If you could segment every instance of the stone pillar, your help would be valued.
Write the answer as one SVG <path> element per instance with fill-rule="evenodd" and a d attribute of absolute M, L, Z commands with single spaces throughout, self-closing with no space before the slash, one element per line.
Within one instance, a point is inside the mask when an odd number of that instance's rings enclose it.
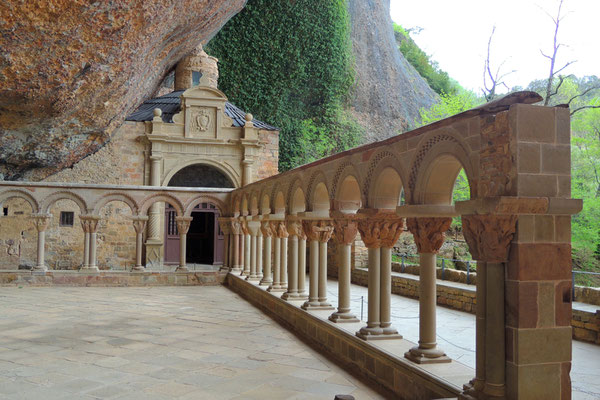
<path fill-rule="evenodd" d="M 461 397 L 466 399 L 515 398 L 520 396 L 507 395 L 506 384 L 506 371 L 510 371 L 508 361 L 513 361 L 513 351 L 518 352 L 514 347 L 514 335 L 511 329 L 506 326 L 505 317 L 505 263 L 508 259 L 510 245 L 516 230 L 517 215 L 464 215 L 462 218 L 464 235 L 473 258 L 477 260 L 477 287 L 476 352 L 476 377 L 467 385 Z M 537 298 L 537 289 L 521 298 L 517 292 L 512 300 L 518 308 L 522 306 L 517 303 L 524 300 L 527 295 Z M 560 349 L 548 348 L 544 352 L 560 351 Z M 530 320 L 526 323 L 536 325 L 538 321 Z M 510 344 L 510 352 L 506 352 L 507 340 Z M 529 291 L 535 288 L 526 286 L 522 289 Z M 522 308 L 530 308 L 532 304 L 526 303 Z M 544 340 L 539 336 L 534 336 L 534 340 Z M 479 293 L 480 287 L 484 287 L 483 293 Z M 507 339 L 506 332 L 512 333 Z M 479 298 L 485 299 L 480 303 Z M 514 389 L 518 394 L 518 387 Z"/>
<path fill-rule="evenodd" d="M 287 261 L 288 265 L 287 269 L 288 283 L 287 291 L 282 295 L 282 299 L 288 300 L 290 299 L 295 300 L 298 296 L 298 232 L 302 230 L 301 223 L 296 220 L 292 220 L 287 222 L 288 244 Z"/>
<path fill-rule="evenodd" d="M 420 259 L 419 304 L 419 345 L 412 348 L 405 353 L 405 357 L 420 364 L 449 362 L 451 361 L 442 350 L 437 347 L 436 334 L 436 307 L 437 303 L 436 288 L 436 255 L 443 244 L 445 239 L 445 233 L 450 227 L 452 218 L 407 218 L 408 229 L 413 235 L 418 251 Z"/>
<path fill-rule="evenodd" d="M 377 213 L 360 220 L 357 227 L 368 250 L 369 259 L 368 264 L 368 315 L 367 326 L 360 329 L 355 335 L 365 340 L 380 339 L 393 339 L 402 338 L 391 325 L 391 249 L 397 240 L 402 231 L 402 219 L 394 214 L 388 213 Z"/>
<path fill-rule="evenodd" d="M 246 280 L 256 282 L 258 282 L 260 279 L 257 272 L 258 258 L 257 239 L 258 233 L 260 230 L 260 222 L 256 221 L 248 221 L 247 224 L 250 237 L 250 264 L 249 273 Z"/>
<path fill-rule="evenodd" d="M 298 233 L 298 291 L 297 300 L 308 300 L 308 296 L 305 289 L 306 275 L 306 242 L 307 238 L 303 228 L 300 223 L 300 228 L 297 233 Z"/>
<path fill-rule="evenodd" d="M 279 235 L 279 221 L 270 222 L 270 227 L 273 233 L 273 239 L 274 243 L 273 250 L 273 263 L 272 267 L 273 271 L 273 281 L 267 290 L 271 292 L 282 292 L 286 290 L 281 286 L 281 238 Z"/>
<path fill-rule="evenodd" d="M 80 271 L 93 272 L 99 271 L 97 264 L 97 234 L 98 224 L 100 220 L 100 216 L 94 215 L 80 215 L 80 219 L 84 233 L 87 233 L 86 238 L 87 236 L 88 245 L 84 247 L 84 254 L 87 246 L 88 259 L 87 262 L 84 262 Z"/>
<path fill-rule="evenodd" d="M 179 265 L 176 271 L 180 271 L 187 272 L 188 270 L 186 263 L 186 245 L 187 233 L 189 229 L 193 217 L 181 217 L 177 216 L 176 219 L 177 227 L 179 235 L 180 248 Z"/>
<path fill-rule="evenodd" d="M 80 269 L 87 270 L 89 269 L 90 249 L 90 240 L 89 223 L 85 218 L 81 218 L 85 216 L 80 216 L 80 221 L 84 235 L 84 248 L 83 261 Z"/>
<path fill-rule="evenodd" d="M 260 282 L 263 276 L 263 250 L 264 252 L 263 237 L 261 228 L 261 224 L 259 221 L 258 224 L 256 239 L 257 246 L 256 261 L 256 269 L 257 281 Z"/>
<path fill-rule="evenodd" d="M 142 236 L 146 226 L 148 220 L 148 216 L 136 216 L 132 217 L 134 229 L 136 233 L 136 263 L 132 270 L 141 271 L 145 270 L 144 266 L 142 263 L 143 238 Z"/>
<path fill-rule="evenodd" d="M 286 224 L 283 221 L 278 224 L 278 231 L 277 233 L 280 238 L 280 281 L 281 289 L 285 292 L 287 289 L 288 284 L 287 279 L 288 257 L 288 239 L 289 235 Z"/>
<path fill-rule="evenodd" d="M 272 270 L 272 243 L 273 231 L 271 228 L 271 224 L 267 221 L 261 223 L 261 231 L 264 238 L 263 261 L 263 276 L 260 282 L 260 286 L 269 286 L 273 283 Z"/>
<path fill-rule="evenodd" d="M 161 202 L 157 202 L 152 204 L 148 213 L 149 219 L 147 224 L 146 257 L 146 265 L 154 269 L 163 267 L 163 238 L 161 237 L 162 227 Z M 151 186 L 161 186 L 161 175 L 162 177 L 161 164 L 162 158 L 158 156 L 151 156 L 150 183 Z"/>
<path fill-rule="evenodd" d="M 302 309 L 313 309 L 332 310 L 334 309 L 327 299 L 327 243 L 332 237 L 334 228 L 329 220 L 303 220 L 303 226 L 304 232 L 310 242 L 310 278 L 309 297 L 308 301 L 303 304 Z"/>
<path fill-rule="evenodd" d="M 241 273 L 242 269 L 240 261 L 240 247 L 241 237 L 242 231 L 240 222 L 236 219 L 231 219 L 231 229 L 233 241 L 233 257 L 231 273 Z"/>
<path fill-rule="evenodd" d="M 219 226 L 224 235 L 223 264 L 220 270 L 227 271 L 231 271 L 233 264 L 231 254 L 232 241 L 231 236 L 231 223 L 229 218 L 223 217 L 219 217 L 218 220 Z"/>
<path fill-rule="evenodd" d="M 242 178 L 243 182 L 243 186 L 245 186 L 253 182 L 252 175 L 252 169 L 253 161 L 248 159 L 244 159 L 242 162 L 243 166 L 243 173 Z"/>
<path fill-rule="evenodd" d="M 47 268 L 45 264 L 45 232 L 50 222 L 52 215 L 50 214 L 32 214 L 31 216 L 33 220 L 35 226 L 38 233 L 37 252 L 37 264 L 32 268 L 36 271 L 47 271 Z"/>
<path fill-rule="evenodd" d="M 309 296 L 307 301 L 301 307 L 306 310 L 311 309 L 318 309 L 320 305 L 318 298 L 318 287 L 319 265 L 319 249 L 318 234 L 314 228 L 314 221 L 303 221 L 303 230 L 306 235 L 309 242 L 309 253 L 310 257 L 309 262 L 309 266 L 310 270 L 309 275 Z"/>
<path fill-rule="evenodd" d="M 251 241 L 250 232 L 248 228 L 247 221 L 242 221 L 241 225 L 243 233 L 243 269 L 241 275 L 246 276 L 250 275 L 251 259 Z"/>
<path fill-rule="evenodd" d="M 350 301 L 351 273 L 351 246 L 355 239 L 358 228 L 357 223 L 354 219 L 348 218 L 338 218 L 334 220 L 334 239 L 337 245 L 338 257 L 338 309 L 328 318 L 334 322 L 359 322 L 359 319 L 351 312 Z"/>

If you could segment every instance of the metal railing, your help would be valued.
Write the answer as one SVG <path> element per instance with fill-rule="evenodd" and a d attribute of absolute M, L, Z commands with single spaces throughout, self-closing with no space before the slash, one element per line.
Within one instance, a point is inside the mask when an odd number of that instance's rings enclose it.
<path fill-rule="evenodd" d="M 442 257 L 437 257 L 437 260 L 441 260 L 441 280 L 445 280 L 445 276 L 446 264 L 447 261 L 452 262 L 462 262 L 466 264 L 467 270 L 466 269 L 467 275 L 467 281 L 466 279 L 467 284 L 470 284 L 471 263 L 476 263 L 476 261 L 472 260 L 451 259 Z M 413 255 L 411 254 L 396 254 L 394 255 L 401 258 L 401 272 L 404 273 L 406 266 L 406 259 L 410 257 L 418 258 L 418 254 Z M 418 263 L 416 264 L 408 264 L 411 265 L 419 265 Z"/>

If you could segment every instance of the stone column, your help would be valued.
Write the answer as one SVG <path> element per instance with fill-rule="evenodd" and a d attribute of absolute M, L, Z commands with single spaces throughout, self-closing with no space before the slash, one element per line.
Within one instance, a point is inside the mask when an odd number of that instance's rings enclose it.
<path fill-rule="evenodd" d="M 474 259 L 478 260 L 477 275 L 476 364 L 476 376 L 469 384 L 465 385 L 463 393 L 461 397 L 466 399 L 481 398 L 506 398 L 506 372 L 507 368 L 506 351 L 506 332 L 511 330 L 506 328 L 505 315 L 505 263 L 508 259 L 509 247 L 516 230 L 517 215 L 466 215 L 462 216 L 463 230 L 470 251 Z M 529 293 L 528 296 L 537 297 L 537 293 Z M 515 294 L 516 299 L 510 299 L 518 302 L 520 296 Z M 515 350 L 510 337 L 511 351 Z M 539 335 L 535 340 L 544 340 Z M 548 351 L 560 350 L 547 348 Z M 529 321 L 535 325 L 537 321 Z M 508 355 L 513 358 L 512 352 Z M 485 289 L 480 293 L 481 288 Z M 479 302 L 480 298 L 484 300 Z"/>
<path fill-rule="evenodd" d="M 31 216 L 33 220 L 35 226 L 38 233 L 37 252 L 37 264 L 32 268 L 36 271 L 47 271 L 47 268 L 45 264 L 45 232 L 50 222 L 52 215 L 50 214 L 32 214 Z"/>
<path fill-rule="evenodd" d="M 100 220 L 100 216 L 94 215 L 80 215 L 80 220 L 82 224 L 83 231 L 87 233 L 88 246 L 87 244 L 88 252 L 88 257 L 87 264 L 84 262 L 80 271 L 93 272 L 99 271 L 97 264 L 97 234 L 98 224 Z M 84 254 L 85 252 L 85 246 L 84 247 Z"/>
<path fill-rule="evenodd" d="M 351 312 L 350 301 L 351 273 L 351 246 L 355 239 L 358 228 L 357 223 L 354 219 L 348 218 L 338 218 L 334 220 L 334 239 L 337 245 L 338 257 L 338 309 L 328 318 L 334 322 L 359 322 L 359 319 Z"/>
<path fill-rule="evenodd" d="M 132 217 L 134 229 L 136 233 L 136 263 L 132 270 L 141 271 L 146 270 L 142 262 L 143 239 L 142 235 L 146 227 L 146 224 L 148 220 L 148 216 L 136 216 Z"/>
<path fill-rule="evenodd" d="M 280 238 L 280 274 L 280 281 L 281 289 L 285 292 L 287 289 L 288 284 L 287 279 L 288 257 L 288 240 L 289 234 L 285 222 L 281 221 L 278 225 L 278 235 Z"/>
<path fill-rule="evenodd" d="M 285 291 L 281 284 L 281 238 L 279 235 L 279 221 L 270 222 L 270 227 L 273 233 L 273 239 L 274 243 L 273 250 L 273 263 L 272 267 L 273 271 L 273 281 L 267 290 L 271 292 L 281 292 Z"/>
<path fill-rule="evenodd" d="M 303 228 L 301 223 L 300 227 L 297 233 L 298 233 L 298 291 L 297 300 L 308 300 L 308 296 L 305 289 L 306 275 L 306 242 L 307 238 Z"/>
<path fill-rule="evenodd" d="M 80 221 L 84 235 L 84 248 L 83 261 L 80 269 L 86 270 L 89 269 L 90 249 L 90 239 L 89 224 L 84 215 L 80 215 Z"/>
<path fill-rule="evenodd" d="M 187 233 L 189 229 L 193 217 L 181 217 L 177 216 L 176 219 L 177 227 L 179 235 L 180 247 L 179 265 L 176 271 L 180 271 L 187 272 L 188 270 L 186 263 L 186 245 Z"/>
<path fill-rule="evenodd" d="M 358 221 L 358 228 L 362 239 L 368 250 L 368 315 L 367 326 L 360 329 L 355 335 L 365 340 L 380 339 L 395 339 L 402 338 L 391 325 L 391 249 L 397 240 L 402 231 L 402 219 L 394 214 L 390 213 L 376 213 Z"/>
<path fill-rule="evenodd" d="M 289 279 L 288 284 L 287 291 L 282 295 L 282 299 L 288 300 L 290 299 L 295 300 L 298 296 L 298 232 L 302 230 L 301 223 L 296 220 L 292 220 L 287 222 L 288 242 L 287 263 L 288 261 L 287 274 Z"/>
<path fill-rule="evenodd" d="M 269 286 L 273 283 L 272 270 L 272 239 L 273 233 L 270 222 L 265 221 L 261 223 L 261 232 L 264 238 L 263 261 L 263 276 L 260 282 L 260 286 Z"/>
<path fill-rule="evenodd" d="M 243 233 L 243 269 L 241 275 L 243 276 L 247 276 L 250 274 L 251 260 L 251 241 L 250 232 L 248 228 L 247 221 L 243 221 L 241 225 Z"/>
<path fill-rule="evenodd" d="M 253 182 L 252 175 L 252 169 L 253 161 L 249 159 L 245 159 L 242 161 L 243 169 L 242 179 L 243 181 L 243 186 L 245 186 Z"/>
<path fill-rule="evenodd" d="M 248 230 L 250 237 L 250 264 L 249 273 L 246 280 L 256 282 L 258 282 L 260 279 L 257 272 L 258 259 L 257 240 L 257 236 L 260 229 L 260 222 L 256 221 L 247 221 Z"/>
<path fill-rule="evenodd" d="M 161 237 L 162 227 L 161 202 L 157 202 L 152 204 L 148 213 L 149 219 L 147 224 L 146 257 L 146 265 L 155 269 L 162 267 L 163 263 L 163 238 Z M 151 186 L 161 186 L 161 175 L 162 177 L 161 164 L 162 158 L 158 156 L 151 156 L 150 183 Z"/>
<path fill-rule="evenodd" d="M 450 227 L 452 218 L 407 218 L 408 229 L 413 235 L 418 251 L 420 259 L 419 302 L 419 345 L 412 348 L 405 353 L 405 357 L 420 364 L 449 362 L 451 361 L 442 350 L 437 347 L 436 334 L 436 307 L 437 303 L 436 288 L 436 255 L 443 244 L 445 239 L 445 233 Z"/>
<path fill-rule="evenodd" d="M 241 273 L 242 270 L 240 260 L 240 247 L 241 235 L 242 231 L 240 222 L 236 219 L 231 219 L 231 229 L 233 241 L 233 256 L 231 273 Z"/>
<path fill-rule="evenodd" d="M 227 271 L 231 271 L 233 263 L 232 262 L 231 252 L 230 250 L 232 246 L 231 233 L 231 224 L 229 218 L 219 217 L 218 220 L 219 226 L 224 235 L 223 264 L 220 270 Z"/>
<path fill-rule="evenodd" d="M 256 261 L 256 269 L 257 281 L 260 282 L 263 276 L 263 250 L 264 252 L 263 237 L 261 228 L 261 224 L 259 221 L 258 223 L 256 239 L 257 246 Z"/>
<path fill-rule="evenodd" d="M 309 253 L 310 257 L 309 262 L 309 266 L 310 270 L 309 275 L 309 296 L 307 301 L 301 307 L 306 310 L 311 309 L 318 309 L 320 305 L 318 298 L 318 287 L 319 265 L 319 244 L 318 240 L 319 236 L 317 231 L 315 229 L 316 226 L 315 221 L 304 220 L 302 223 L 304 232 L 309 242 Z"/>

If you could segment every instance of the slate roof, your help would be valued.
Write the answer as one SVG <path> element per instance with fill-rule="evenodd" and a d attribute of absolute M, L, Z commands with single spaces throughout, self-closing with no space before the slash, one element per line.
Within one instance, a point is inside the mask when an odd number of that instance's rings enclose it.
<path fill-rule="evenodd" d="M 153 118 L 153 110 L 159 107 L 162 111 L 162 118 L 165 123 L 173 123 L 173 116 L 180 111 L 181 95 L 185 90 L 178 90 L 156 98 L 146 100 L 131 114 L 125 119 L 128 121 L 151 121 Z M 244 126 L 246 112 L 229 102 L 225 102 L 225 114 L 234 120 L 232 126 L 236 127 L 240 127 Z M 278 130 L 278 128 L 253 118 L 253 123 L 256 128 L 266 130 Z"/>

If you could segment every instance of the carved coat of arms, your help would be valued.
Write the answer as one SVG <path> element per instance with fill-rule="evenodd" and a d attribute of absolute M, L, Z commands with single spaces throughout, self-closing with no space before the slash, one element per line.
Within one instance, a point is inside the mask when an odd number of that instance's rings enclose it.
<path fill-rule="evenodd" d="M 207 110 L 203 109 L 202 109 L 195 114 L 193 121 L 194 128 L 198 131 L 203 132 L 207 131 L 209 126 L 210 120 L 210 116 Z"/>

